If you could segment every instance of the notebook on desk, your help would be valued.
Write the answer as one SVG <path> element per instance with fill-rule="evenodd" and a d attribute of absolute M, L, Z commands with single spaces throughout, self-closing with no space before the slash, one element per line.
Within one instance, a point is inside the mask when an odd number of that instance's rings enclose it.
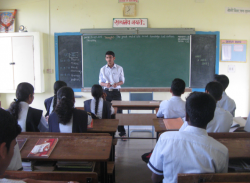
<path fill-rule="evenodd" d="M 250 132 L 250 118 L 248 116 L 244 129 L 246 132 Z"/>
<path fill-rule="evenodd" d="M 237 130 L 239 130 L 239 127 L 241 131 L 246 124 L 246 120 L 241 117 L 234 117 L 233 120 L 233 124 L 232 124 L 230 129 L 229 132 L 233 132 Z"/>

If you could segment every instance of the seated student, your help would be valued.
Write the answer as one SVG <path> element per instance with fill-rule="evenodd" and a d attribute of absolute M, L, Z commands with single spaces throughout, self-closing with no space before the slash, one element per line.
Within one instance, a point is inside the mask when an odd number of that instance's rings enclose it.
<path fill-rule="evenodd" d="M 42 115 L 43 112 L 44 111 L 29 107 L 29 105 L 33 102 L 34 98 L 34 87 L 29 83 L 23 82 L 18 85 L 16 91 L 16 98 L 18 99 L 14 99 L 14 102 L 12 102 L 8 110 L 14 117 L 18 122 L 22 129 L 22 132 L 39 132 L 39 131 L 43 132 L 47 132 L 48 130 L 48 124 L 46 120 Z"/>
<path fill-rule="evenodd" d="M 208 133 L 215 132 L 229 132 L 231 126 L 233 122 L 233 117 L 231 113 L 218 106 L 217 106 L 215 110 L 214 117 L 208 124 L 206 130 Z M 223 88 L 223 87 L 220 83 L 216 82 L 211 82 L 206 85 L 205 92 L 213 96 L 217 102 L 222 98 Z M 186 123 L 185 121 L 184 123 L 180 129 L 179 131 L 183 131 L 188 125 L 187 121 Z"/>
<path fill-rule="evenodd" d="M 0 108 L 0 166 L 0 175 L 2 175 L 5 171 L 9 165 L 10 163 L 15 150 L 16 142 L 16 138 L 21 132 L 21 128 L 18 124 L 15 118 L 8 112 Z M 19 149 L 17 145 L 18 151 Z"/>
<path fill-rule="evenodd" d="M 88 112 L 90 112 L 94 114 L 100 119 L 111 119 L 111 115 L 115 113 L 114 108 L 113 108 L 111 103 L 107 101 L 103 100 L 103 90 L 101 86 L 96 84 L 92 86 L 91 93 L 94 98 L 89 100 L 84 101 L 84 110 Z"/>
<path fill-rule="evenodd" d="M 222 144 L 211 137 L 209 137 L 205 129 L 208 123 L 213 119 L 216 106 L 216 101 L 211 95 L 199 92 L 194 92 L 190 94 L 186 100 L 186 119 L 189 125 L 184 131 L 166 132 L 161 135 L 155 147 L 148 164 L 147 164 L 152 173 L 152 180 L 156 183 L 163 180 L 163 183 L 177 183 L 177 178 L 179 173 L 226 173 L 228 170 L 228 149 Z"/>
<path fill-rule="evenodd" d="M 177 78 L 172 81 L 170 92 L 172 93 L 172 96 L 170 100 L 165 100 L 161 102 L 159 109 L 157 113 L 157 117 L 160 118 L 176 118 L 181 117 L 181 118 L 185 117 L 185 101 L 182 100 L 180 96 L 184 93 L 185 89 L 185 82 L 181 79 Z"/>
<path fill-rule="evenodd" d="M 227 95 L 225 91 L 229 84 L 229 80 L 227 76 L 225 75 L 215 75 L 215 81 L 216 81 L 222 84 L 223 88 L 224 91 L 222 95 L 222 99 L 216 104 L 221 107 L 227 111 L 229 111 L 233 116 L 234 117 L 235 117 L 235 113 L 236 107 L 235 101 L 228 96 Z"/>
<path fill-rule="evenodd" d="M 57 105 L 55 109 L 51 114 L 48 121 L 49 123 L 49 132 L 73 133 L 82 133 L 87 131 L 87 125 L 91 123 L 92 119 L 90 115 L 85 111 L 76 109 L 74 107 L 75 100 L 74 93 L 72 89 L 72 88 L 64 86 L 64 87 L 60 88 L 57 93 Z"/>
<path fill-rule="evenodd" d="M 44 102 L 45 107 L 47 111 L 45 115 L 45 116 L 49 116 L 53 111 L 54 110 L 57 103 L 57 92 L 61 87 L 66 86 L 68 85 L 63 81 L 56 81 L 54 84 L 54 96 L 51 97 L 46 99 Z"/>

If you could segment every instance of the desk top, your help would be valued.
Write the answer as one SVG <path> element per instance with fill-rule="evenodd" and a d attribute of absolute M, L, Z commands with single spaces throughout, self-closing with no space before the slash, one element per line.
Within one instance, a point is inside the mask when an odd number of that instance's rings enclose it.
<path fill-rule="evenodd" d="M 177 131 L 180 129 L 178 128 L 171 129 L 173 128 L 169 129 L 167 129 L 163 121 L 163 118 L 156 118 L 158 119 L 154 119 L 153 121 L 155 129 L 155 130 L 157 133 L 161 133 L 167 131 Z"/>
<path fill-rule="evenodd" d="M 113 107 L 116 107 L 120 109 L 126 109 L 143 110 L 154 110 L 155 108 L 159 108 L 160 102 L 156 101 L 113 101 L 111 102 Z"/>
<path fill-rule="evenodd" d="M 142 126 L 144 125 L 149 126 L 154 124 L 153 121 L 153 119 L 156 119 L 156 114 L 116 114 L 116 119 L 120 120 L 119 121 L 119 125 L 138 125 Z"/>
<path fill-rule="evenodd" d="M 94 133 L 98 132 L 103 133 L 115 133 L 117 129 L 119 122 L 119 120 L 117 119 L 94 119 L 93 126 L 93 128 L 87 130 L 87 132 L 94 132 Z"/>
<path fill-rule="evenodd" d="M 30 152 L 36 143 L 40 138 L 45 138 L 45 135 L 41 136 L 39 132 L 37 137 L 34 133 L 30 135 L 25 134 L 21 134 L 17 137 L 28 138 L 26 143 L 21 151 L 21 156 L 23 160 L 33 160 L 56 161 L 108 161 L 110 154 L 112 142 L 112 137 L 107 135 L 105 136 L 96 136 L 92 135 L 88 136 L 80 136 L 80 134 L 72 134 L 62 135 L 58 134 L 57 138 L 59 139 L 57 144 L 49 157 L 50 158 L 42 158 L 33 157 L 35 158 L 27 157 Z M 51 138 L 50 134 L 47 138 Z"/>

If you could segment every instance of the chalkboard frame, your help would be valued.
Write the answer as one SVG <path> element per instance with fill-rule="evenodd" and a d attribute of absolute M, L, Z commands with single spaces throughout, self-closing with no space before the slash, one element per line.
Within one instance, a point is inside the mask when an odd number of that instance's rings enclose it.
<path fill-rule="evenodd" d="M 59 76 L 58 59 L 58 36 L 62 36 L 79 35 L 83 36 L 82 35 L 80 32 L 66 32 L 62 33 L 54 33 L 55 49 L 55 69 L 56 81 L 59 80 Z M 210 32 L 202 31 L 196 31 L 195 34 L 212 35 L 216 35 L 216 57 L 215 70 L 215 74 L 218 74 L 219 72 L 219 61 L 220 53 L 219 55 L 220 49 L 220 32 L 218 31 L 208 31 Z M 81 88 L 73 88 L 74 92 L 77 92 L 88 91 L 88 89 L 83 87 Z M 195 91 L 205 92 L 205 88 L 192 88 L 192 92 Z"/>
<path fill-rule="evenodd" d="M 215 70 L 215 74 L 219 74 L 219 58 L 220 60 L 219 56 L 220 57 L 219 53 L 220 49 L 220 32 L 218 31 L 211 31 L 207 32 L 203 31 L 196 31 L 195 35 L 196 34 L 205 35 L 216 35 L 216 57 Z M 205 92 L 205 88 L 192 88 L 192 92 L 195 91 L 201 92 Z"/>
<path fill-rule="evenodd" d="M 83 35 L 79 32 L 65 32 L 63 33 L 54 33 L 55 50 L 55 71 L 56 81 L 60 80 L 59 79 L 59 62 L 58 47 L 58 37 L 61 36 L 70 36 L 74 35 L 78 36 L 82 36 Z M 73 88 L 73 91 L 76 92 L 81 92 L 83 87 L 81 88 Z M 82 42 L 82 39 L 81 40 Z"/>

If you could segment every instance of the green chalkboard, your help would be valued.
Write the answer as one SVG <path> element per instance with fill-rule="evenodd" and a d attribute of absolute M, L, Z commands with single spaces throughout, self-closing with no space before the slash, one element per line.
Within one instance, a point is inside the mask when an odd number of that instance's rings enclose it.
<path fill-rule="evenodd" d="M 119 35 L 115 35 L 113 36 L 83 36 L 83 59 L 84 87 L 90 87 L 94 84 L 98 83 L 100 68 L 106 64 L 105 55 L 106 51 L 113 51 L 115 54 L 115 63 L 123 67 L 125 76 L 125 83 L 122 87 L 170 87 L 171 83 L 174 78 L 180 78 L 184 80 L 187 86 L 189 86 L 190 60 L 190 35 Z"/>

